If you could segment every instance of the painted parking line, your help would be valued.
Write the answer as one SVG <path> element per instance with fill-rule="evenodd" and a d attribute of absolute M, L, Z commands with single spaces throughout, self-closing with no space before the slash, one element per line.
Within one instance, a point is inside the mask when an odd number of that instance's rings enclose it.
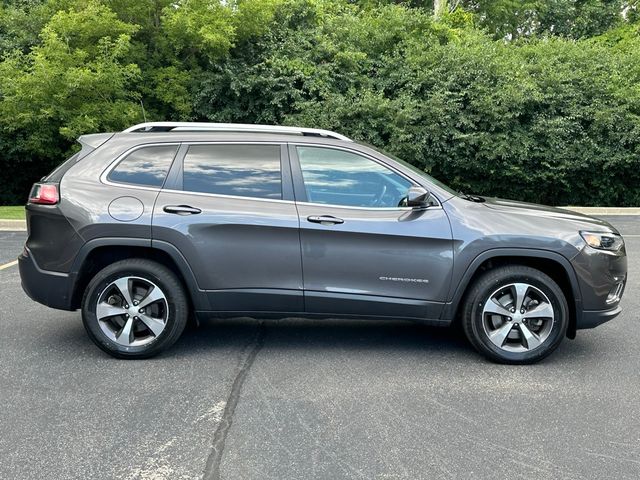
<path fill-rule="evenodd" d="M 9 268 L 18 264 L 18 260 L 14 260 L 14 261 L 1 265 L 0 266 L 0 270 L 3 270 Z"/>

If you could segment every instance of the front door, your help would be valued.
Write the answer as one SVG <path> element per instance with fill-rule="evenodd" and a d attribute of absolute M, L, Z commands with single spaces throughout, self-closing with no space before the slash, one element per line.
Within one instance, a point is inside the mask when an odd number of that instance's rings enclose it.
<path fill-rule="evenodd" d="M 164 241 L 177 247 L 193 269 L 200 289 L 206 291 L 212 311 L 237 312 L 269 311 L 303 312 L 302 273 L 299 236 L 299 222 L 293 198 L 290 170 L 285 146 L 271 143 L 257 144 L 237 144 L 205 143 L 183 145 L 165 187 L 158 196 L 154 209 L 152 228 L 153 242 Z"/>
<path fill-rule="evenodd" d="M 451 230 L 446 215 L 437 201 L 433 206 L 417 209 L 402 206 L 408 189 L 413 182 L 381 161 L 352 150 L 322 146 L 298 145 L 290 146 L 300 226 L 306 311 L 311 313 L 326 314 L 347 314 L 432 319 L 438 319 L 448 292 L 453 258 Z"/>

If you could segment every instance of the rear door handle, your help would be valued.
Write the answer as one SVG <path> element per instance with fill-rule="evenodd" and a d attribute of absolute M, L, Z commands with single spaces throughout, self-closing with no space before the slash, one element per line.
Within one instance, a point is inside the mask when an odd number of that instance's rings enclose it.
<path fill-rule="evenodd" d="M 201 209 L 185 205 L 168 205 L 163 208 L 165 212 L 173 214 L 184 215 L 198 214 L 201 213 Z"/>
<path fill-rule="evenodd" d="M 329 215 L 325 215 L 317 216 L 312 215 L 307 217 L 308 222 L 323 224 L 324 225 L 328 225 L 343 224 L 344 220 L 340 218 Z"/>

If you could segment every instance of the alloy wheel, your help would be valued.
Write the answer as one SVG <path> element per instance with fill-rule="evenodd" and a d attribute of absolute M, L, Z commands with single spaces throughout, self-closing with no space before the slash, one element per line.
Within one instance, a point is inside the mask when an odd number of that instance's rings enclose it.
<path fill-rule="evenodd" d="M 123 346 L 144 346 L 156 340 L 166 327 L 169 311 L 166 296 L 158 286 L 146 279 L 133 276 L 124 276 L 113 281 L 100 293 L 96 306 L 96 318 L 103 333 L 112 341 Z"/>
<path fill-rule="evenodd" d="M 490 341 L 500 349 L 511 352 L 528 352 L 541 346 L 547 339 L 552 331 L 555 318 L 554 309 L 547 295 L 535 286 L 525 283 L 512 283 L 495 290 L 484 303 L 482 314 L 482 323 L 485 333 Z"/>

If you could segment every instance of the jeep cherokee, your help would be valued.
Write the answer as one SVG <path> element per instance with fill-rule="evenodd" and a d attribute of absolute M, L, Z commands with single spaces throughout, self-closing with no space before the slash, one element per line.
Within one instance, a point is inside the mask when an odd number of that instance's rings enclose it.
<path fill-rule="evenodd" d="M 492 360 L 507 363 L 532 363 L 550 354 L 566 336 L 574 339 L 577 329 L 592 328 L 618 315 L 628 269 L 622 236 L 607 222 L 565 210 L 514 201 L 459 194 L 407 163 L 333 132 L 318 129 L 232 124 L 158 122 L 136 125 L 122 132 L 80 136 L 81 150 L 33 187 L 27 206 L 28 238 L 19 262 L 23 288 L 32 299 L 55 309 L 80 310 L 89 337 L 103 350 L 119 358 L 147 358 L 172 345 L 181 334 L 191 312 L 198 316 L 279 318 L 288 316 L 402 319 L 446 326 L 458 319 L 473 347 Z"/>

